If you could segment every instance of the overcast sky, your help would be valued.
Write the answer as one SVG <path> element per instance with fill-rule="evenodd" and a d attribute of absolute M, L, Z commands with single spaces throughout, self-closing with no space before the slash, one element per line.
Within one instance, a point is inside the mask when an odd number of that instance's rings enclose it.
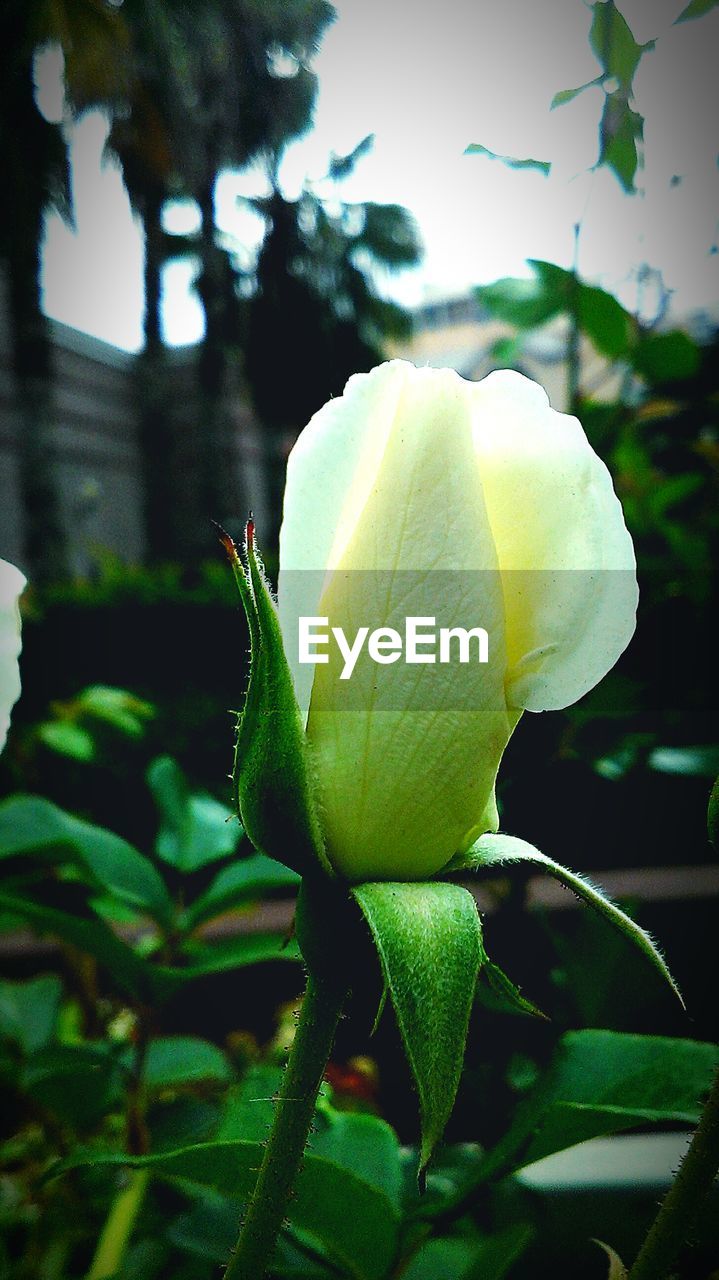
<path fill-rule="evenodd" d="M 320 89 L 313 132 L 289 149 L 281 175 L 287 194 L 296 195 L 306 177 L 320 179 L 331 151 L 350 151 L 366 133 L 375 133 L 375 145 L 342 188 L 345 198 L 400 202 L 414 211 L 427 249 L 422 268 L 385 283 L 389 291 L 409 305 L 431 296 L 456 294 L 506 274 L 526 274 L 526 258 L 537 257 L 571 265 L 574 223 L 581 220 L 579 266 L 584 275 L 614 289 L 630 307 L 636 300 L 635 267 L 643 261 L 661 269 L 678 313 L 719 304 L 719 255 L 715 250 L 719 204 L 716 51 L 719 46 L 719 9 L 697 21 L 671 26 L 687 0 L 624 0 L 619 6 L 640 43 L 657 37 L 656 48 L 644 56 L 635 80 L 637 108 L 646 116 L 644 194 L 627 198 L 610 172 L 587 173 L 595 158 L 603 91 L 593 88 L 565 107 L 549 111 L 553 93 L 595 78 L 599 69 L 586 40 L 592 13 L 582 0 L 445 0 L 440 4 L 406 0 L 335 0 L 338 16 L 316 60 Z M 72 132 L 77 228 L 73 234 L 54 217 L 48 227 L 44 288 L 47 314 L 131 351 L 140 343 L 142 244 L 116 169 L 100 162 L 107 125 L 96 113 L 85 118 Z M 173 345 L 197 340 L 202 330 L 202 312 L 190 289 L 191 263 L 170 266 L 166 276 L 165 333 Z M 249 250 L 258 238 L 257 222 L 237 208 L 236 196 L 260 191 L 261 176 L 227 174 L 220 183 L 218 210 L 221 226 Z M 514 171 L 495 161 L 462 153 L 474 141 L 500 153 L 552 162 L 552 175 Z M 49 58 L 40 75 L 47 114 L 57 113 L 57 63 Z M 188 209 L 169 209 L 170 227 L 191 229 L 196 215 Z"/>

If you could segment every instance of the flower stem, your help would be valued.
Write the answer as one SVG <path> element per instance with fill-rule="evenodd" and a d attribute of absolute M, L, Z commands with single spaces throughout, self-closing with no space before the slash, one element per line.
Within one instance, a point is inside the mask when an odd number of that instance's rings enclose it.
<path fill-rule="evenodd" d="M 704 1201 L 711 1189 L 719 1168 L 719 1073 L 718 1071 L 694 1135 L 674 1181 L 662 1204 L 633 1266 L 630 1271 L 628 1280 L 660 1280 L 668 1274 L 676 1257 L 691 1231 Z"/>
<path fill-rule="evenodd" d="M 346 991 L 343 985 L 310 974 L 295 1035 L 277 1104 L 270 1134 L 256 1183 L 235 1250 L 226 1269 L 224 1280 L 260 1280 L 264 1276 L 287 1210 L 288 1201 L 301 1161 L 311 1126 L 317 1096 L 329 1056 Z"/>
<path fill-rule="evenodd" d="M 118 1193 L 113 1202 L 98 1243 L 94 1257 L 86 1280 L 108 1280 L 119 1271 L 127 1250 L 135 1223 L 143 1202 L 149 1178 L 149 1171 L 145 1169 L 131 1170 L 126 1186 Z"/>

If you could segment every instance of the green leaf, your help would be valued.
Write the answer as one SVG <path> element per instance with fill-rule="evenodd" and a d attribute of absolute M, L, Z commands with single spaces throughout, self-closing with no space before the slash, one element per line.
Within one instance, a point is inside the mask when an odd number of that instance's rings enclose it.
<path fill-rule="evenodd" d="M 403 1280 L 436 1280 L 440 1277 L 451 1277 L 462 1280 L 476 1252 L 476 1241 L 472 1238 L 455 1236 L 428 1240 L 422 1245 L 402 1272 Z"/>
<path fill-rule="evenodd" d="M 481 928 L 476 905 L 470 893 L 460 886 L 439 882 L 367 883 L 351 890 L 367 921 L 375 943 L 408 1058 L 418 1088 L 422 1128 L 420 1167 L 424 1168 L 441 1136 L 453 1107 L 461 1073 L 469 1018 L 483 954 Z"/>
<path fill-rule="evenodd" d="M 580 326 L 589 337 L 598 351 L 613 359 L 624 357 L 629 353 L 636 325 L 634 319 L 622 306 L 615 297 L 599 287 L 580 283 L 578 291 L 578 318 Z"/>
<path fill-rule="evenodd" d="M 649 934 L 627 915 L 600 890 L 583 877 L 567 869 L 542 853 L 529 843 L 512 836 L 487 834 L 480 837 L 466 854 L 457 856 L 447 867 L 447 871 L 472 870 L 515 862 L 525 862 L 542 867 L 599 913 L 615 928 L 638 947 L 667 982 L 683 1006 L 683 998 L 656 944 Z"/>
<path fill-rule="evenodd" d="M 370 1185 L 382 1191 L 397 1211 L 401 1211 L 402 1171 L 399 1141 L 393 1129 L 383 1120 L 369 1114 L 338 1111 L 328 1105 L 320 1105 L 307 1149 L 315 1155 L 323 1156 L 360 1177 Z"/>
<path fill-rule="evenodd" d="M 576 315 L 580 327 L 592 341 L 597 350 L 614 359 L 628 354 L 637 323 L 614 296 L 597 286 L 584 283 L 574 273 L 547 261 L 530 259 L 529 264 L 539 277 L 541 287 L 548 295 L 556 297 L 562 309 Z"/>
<path fill-rule="evenodd" d="M 1 890 L 0 895 L 0 911 L 5 911 L 24 920 L 42 934 L 53 934 L 97 959 L 106 969 L 116 985 L 122 990 L 143 999 L 149 998 L 152 979 L 151 967 L 111 931 L 105 923 L 93 915 L 82 915 L 56 908 L 18 894 Z"/>
<path fill-rule="evenodd" d="M 235 851 L 243 835 L 242 829 L 231 810 L 206 793 L 191 793 L 185 775 L 175 760 L 168 756 L 160 756 L 152 762 L 147 773 L 147 780 L 161 817 L 155 848 L 158 856 L 182 872 L 191 873 L 208 864 L 229 856 Z"/>
<path fill-rule="evenodd" d="M 77 818 L 42 798 L 22 795 L 12 797 L 0 804 L 0 858 L 29 854 L 39 854 L 71 861 L 89 875 L 92 881 L 131 907 L 145 911 L 163 923 L 170 923 L 173 912 L 172 903 L 162 879 L 151 862 L 118 835 Z"/>
<path fill-rule="evenodd" d="M 403 1280 L 442 1280 L 446 1277 L 455 1280 L 503 1280 L 527 1248 L 534 1235 L 533 1227 L 524 1223 L 513 1223 L 490 1235 L 452 1236 L 432 1239 L 423 1244 L 402 1272 Z"/>
<path fill-rule="evenodd" d="M 551 170 L 551 162 L 545 162 L 530 158 L 521 159 L 496 153 L 480 144 L 472 143 L 465 150 L 465 154 L 469 155 L 478 154 L 490 159 L 500 161 L 509 167 L 519 170 L 526 169 L 535 169 L 548 176 Z"/>
<path fill-rule="evenodd" d="M 258 1142 L 265 1142 L 274 1116 L 275 1103 L 282 1081 L 282 1068 L 271 1064 L 261 1063 L 251 1066 L 238 1084 L 232 1087 L 225 1096 L 223 1114 L 215 1136 L 216 1141 L 224 1142 L 240 1140 Z"/>
<path fill-rule="evenodd" d="M 535 1234 L 535 1230 L 529 1223 L 512 1223 L 492 1234 L 485 1237 L 477 1247 L 470 1266 L 462 1275 L 461 1280 L 504 1280 L 527 1249 Z"/>
<path fill-rule="evenodd" d="M 299 962 L 300 956 L 296 944 L 292 942 L 286 944 L 280 935 L 273 934 L 240 935 L 222 943 L 186 945 L 182 952 L 188 962 L 183 966 L 154 966 L 152 970 L 153 980 L 160 999 L 167 999 L 188 982 L 221 972 L 227 972 L 265 962 Z"/>
<path fill-rule="evenodd" d="M 316 871 L 318 864 L 330 877 L 334 875 L 324 849 L 324 842 L 316 810 L 306 740 L 288 663 L 284 651 L 278 616 L 254 542 L 254 525 L 248 522 L 246 538 L 247 572 L 243 566 L 234 543 L 227 535 L 223 536 L 248 621 L 251 643 L 250 677 L 243 710 L 239 719 L 235 755 L 234 776 L 240 816 L 254 847 L 299 872 Z"/>
<path fill-rule="evenodd" d="M 482 975 L 488 982 L 493 992 L 499 997 L 500 1001 L 516 1012 L 546 1019 L 546 1015 L 530 1000 L 522 995 L 519 989 L 502 969 L 488 958 L 485 953 L 482 968 Z"/>
<path fill-rule="evenodd" d="M 291 1225 L 309 1237 L 353 1280 L 384 1280 L 395 1257 L 398 1243 L 399 1217 L 386 1195 L 355 1174 L 324 1157 L 308 1154 L 304 1160 L 289 1211 Z M 49 1176 L 55 1176 L 70 1169 L 116 1167 L 149 1168 L 155 1177 L 178 1182 L 187 1189 L 204 1188 L 245 1201 L 251 1195 L 264 1148 L 255 1142 L 216 1142 L 197 1145 L 151 1156 L 76 1155 L 53 1166 Z"/>
<path fill-rule="evenodd" d="M 82 762 L 90 762 L 95 756 L 95 743 L 91 734 L 81 726 L 66 720 L 60 720 L 41 723 L 36 730 L 38 737 L 46 747 L 57 753 Z"/>
<path fill-rule="evenodd" d="M 150 1041 L 143 1063 L 143 1079 L 146 1086 L 152 1089 L 202 1082 L 215 1082 L 226 1083 L 233 1077 L 226 1055 L 216 1045 L 200 1038 L 188 1036 L 164 1036 Z"/>
<path fill-rule="evenodd" d="M 44 1047 L 53 1039 L 59 1013 L 63 990 L 60 978 L 52 973 L 23 981 L 0 981 L 0 1036 L 16 1043 L 24 1053 L 31 1054 Z"/>
<path fill-rule="evenodd" d="M 581 85 L 576 88 L 560 91 L 554 95 L 551 104 L 550 109 L 554 109 L 559 106 L 564 105 L 572 101 L 587 89 L 601 84 L 605 78 L 603 74 L 593 80 Z"/>
<path fill-rule="evenodd" d="M 653 46 L 653 42 L 646 45 L 638 45 L 628 25 L 612 0 L 600 0 L 592 6 L 593 16 L 589 38 L 590 44 L 606 75 L 616 78 L 625 90 L 630 90 L 633 77 L 643 52 Z"/>
<path fill-rule="evenodd" d="M 626 193 L 632 193 L 635 189 L 634 181 L 639 162 L 637 144 L 643 137 L 643 117 L 634 111 L 621 93 L 613 93 L 606 96 L 600 127 L 600 150 L 597 165 L 611 168 Z"/>
<path fill-rule="evenodd" d="M 99 1119 L 122 1101 L 124 1094 L 124 1075 L 120 1063 L 112 1057 L 105 1045 L 84 1044 L 80 1045 L 52 1045 L 38 1051 L 28 1059 L 21 1076 L 21 1087 L 34 1102 L 76 1128 L 86 1129 L 95 1125 Z"/>
<path fill-rule="evenodd" d="M 138 738 L 144 734 L 146 721 L 154 717 L 155 709 L 150 703 L 123 689 L 102 685 L 93 685 L 84 689 L 75 701 L 77 707 L 82 714 L 104 723 L 129 737 Z"/>
<path fill-rule="evenodd" d="M 675 24 L 697 18 L 706 14 L 716 7 L 719 2 L 719 0 L 690 0 L 690 2 L 675 21 Z"/>
<path fill-rule="evenodd" d="M 482 1177 L 513 1171 L 588 1139 L 645 1124 L 666 1123 L 693 1125 L 698 1121 L 703 1096 L 710 1087 L 719 1057 L 719 1046 L 690 1040 L 636 1035 L 600 1030 L 569 1032 L 561 1038 L 550 1065 L 531 1094 L 518 1108 L 511 1127 L 496 1149 L 488 1155 Z"/>
<path fill-rule="evenodd" d="M 208 888 L 188 909 L 185 916 L 186 927 L 193 928 L 204 921 L 232 909 L 262 897 L 269 892 L 296 889 L 300 879 L 295 872 L 263 854 L 256 853 L 248 857 L 236 860 L 221 869 Z"/>
<path fill-rule="evenodd" d="M 533 328 L 543 324 L 564 310 L 564 300 L 543 286 L 541 281 L 518 278 L 504 278 L 492 284 L 478 287 L 475 291 L 478 301 L 495 317 L 521 328 Z"/>
<path fill-rule="evenodd" d="M 675 381 L 681 381 L 691 378 L 698 372 L 701 361 L 701 353 L 699 347 L 687 334 L 680 330 L 644 336 L 634 352 L 633 363 L 637 372 L 648 381 L 651 386 L 658 386 Z"/>

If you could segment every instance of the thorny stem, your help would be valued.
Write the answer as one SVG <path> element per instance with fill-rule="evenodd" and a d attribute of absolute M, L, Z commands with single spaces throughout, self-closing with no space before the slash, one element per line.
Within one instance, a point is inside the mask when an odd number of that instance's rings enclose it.
<path fill-rule="evenodd" d="M 296 1032 L 275 1111 L 274 1119 L 256 1183 L 235 1250 L 226 1269 L 224 1280 L 260 1280 L 265 1274 L 287 1211 L 288 1202 L 300 1165 L 311 1126 L 317 1096 L 331 1050 L 338 1021 L 346 993 L 342 984 L 309 976 Z"/>
<path fill-rule="evenodd" d="M 674 1181 L 662 1204 L 633 1266 L 629 1272 L 628 1280 L 662 1280 L 669 1272 L 678 1254 L 692 1230 L 703 1203 L 710 1191 L 719 1168 L 719 1073 L 718 1071 L 694 1135 Z"/>

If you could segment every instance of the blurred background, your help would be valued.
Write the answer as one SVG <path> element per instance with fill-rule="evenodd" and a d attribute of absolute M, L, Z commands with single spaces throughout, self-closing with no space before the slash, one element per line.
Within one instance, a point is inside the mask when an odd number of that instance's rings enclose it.
<path fill-rule="evenodd" d="M 554 1019 L 552 1031 L 483 1007 L 471 1042 L 467 1085 L 449 1135 L 458 1142 L 494 1136 L 508 1105 L 530 1087 L 559 1029 L 589 1027 L 717 1039 L 716 1003 L 706 973 L 715 949 L 719 876 L 705 835 L 706 798 L 719 766 L 717 719 L 717 563 L 719 548 L 719 290 L 716 60 L 719 14 L 711 0 L 633 0 L 426 4 L 344 0 L 5 0 L 0 18 L 0 132 L 6 193 L 0 212 L 0 554 L 25 569 L 23 691 L 0 767 L 1 792 L 32 791 L 148 850 L 161 847 L 166 782 L 197 801 L 212 856 L 164 855 L 178 900 L 202 891 L 234 845 L 217 835 L 229 813 L 233 722 L 246 682 L 247 633 L 211 519 L 238 536 L 251 509 L 273 574 L 287 454 L 307 419 L 355 373 L 396 355 L 479 379 L 494 368 L 515 368 L 544 384 L 554 407 L 576 413 L 612 472 L 636 546 L 642 595 L 637 635 L 616 669 L 573 709 L 524 720 L 504 759 L 500 790 L 502 826 L 605 884 L 661 941 L 691 1008 L 689 1025 L 636 957 L 538 879 L 493 882 L 484 899 L 497 958 Z M 302 986 L 295 966 L 258 969 L 236 1016 L 222 974 L 165 1010 L 163 1028 L 223 1043 L 239 1026 L 261 1044 L 273 1034 L 275 1009 Z M 365 1082 L 350 1079 L 412 1142 L 417 1122 L 395 1031 L 383 1023 Z M 56 967 L 73 991 L 76 961 L 33 938 L 10 912 L 1 945 L 13 981 Z M 338 1062 L 369 1052 L 362 1019 L 341 1029 Z M 243 932 L 247 917 L 228 914 L 221 929 Z M 287 924 L 292 910 L 282 893 L 271 906 Z"/>

